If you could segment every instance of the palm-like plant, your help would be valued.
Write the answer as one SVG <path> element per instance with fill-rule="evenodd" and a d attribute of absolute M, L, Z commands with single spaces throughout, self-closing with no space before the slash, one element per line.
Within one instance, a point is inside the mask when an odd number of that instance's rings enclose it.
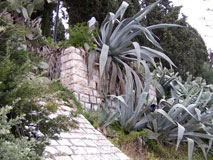
<path fill-rule="evenodd" d="M 89 53 L 88 60 L 88 67 L 89 75 L 92 75 L 93 65 L 96 59 L 97 54 L 98 55 L 99 61 L 99 66 L 100 76 L 102 80 L 102 88 L 106 96 L 108 93 L 112 93 L 115 91 L 115 87 L 119 89 L 125 88 L 125 84 L 126 82 L 125 77 L 127 77 L 130 82 L 134 84 L 135 91 L 138 98 L 143 87 L 140 79 L 137 73 L 133 68 L 132 62 L 136 62 L 139 69 L 142 64 L 143 66 L 142 60 L 149 62 L 155 66 L 154 58 L 162 58 L 168 61 L 172 65 L 174 65 L 172 61 L 163 53 L 157 50 L 144 46 L 139 45 L 139 43 L 133 41 L 135 37 L 143 33 L 147 39 L 157 48 L 162 49 L 157 41 L 156 42 L 155 36 L 152 31 L 154 29 L 166 27 L 180 26 L 179 25 L 169 24 L 159 24 L 146 27 L 141 23 L 140 23 L 143 18 L 157 5 L 159 1 L 152 4 L 148 6 L 144 9 L 140 11 L 134 16 L 126 19 L 122 19 L 128 4 L 124 1 L 119 8 L 115 14 L 110 12 L 105 19 L 101 25 L 100 30 L 100 34 L 95 41 L 97 45 L 96 51 L 96 55 L 94 51 Z M 95 24 L 95 19 L 93 18 L 89 21 L 89 25 L 91 28 L 95 27 L 91 24 Z"/>

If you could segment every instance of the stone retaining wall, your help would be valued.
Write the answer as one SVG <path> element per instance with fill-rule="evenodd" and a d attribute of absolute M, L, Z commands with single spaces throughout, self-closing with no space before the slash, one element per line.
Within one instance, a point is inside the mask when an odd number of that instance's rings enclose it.
<path fill-rule="evenodd" d="M 74 92 L 74 94 L 79 101 L 81 102 L 85 109 L 86 108 L 91 108 L 91 107 L 95 109 L 97 108 L 97 104 L 101 103 L 103 97 L 100 93 L 98 89 L 99 83 L 99 76 L 98 71 L 94 72 L 94 73 L 91 80 L 89 81 L 87 70 L 87 66 L 85 62 L 85 51 L 82 49 L 72 47 L 68 47 L 70 48 L 65 49 L 62 55 L 61 60 L 61 81 L 63 85 L 69 89 Z"/>

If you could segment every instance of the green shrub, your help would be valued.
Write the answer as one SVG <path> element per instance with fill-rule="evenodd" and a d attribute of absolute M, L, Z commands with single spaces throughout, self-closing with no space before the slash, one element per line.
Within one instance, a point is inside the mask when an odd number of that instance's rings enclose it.
<path fill-rule="evenodd" d="M 89 27 L 84 23 L 79 23 L 73 26 L 69 27 L 68 31 L 69 35 L 69 39 L 65 41 L 59 42 L 59 46 L 64 47 L 70 46 L 79 47 L 84 47 L 85 44 L 88 44 L 90 48 L 90 50 L 94 50 L 95 48 L 95 44 L 93 42 L 93 35 L 96 35 L 96 31 L 90 32 L 89 31 Z"/>
<path fill-rule="evenodd" d="M 1 116 L 0 123 L 0 159 L 8 160 L 12 160 L 16 159 L 18 160 L 27 159 L 31 158 L 29 159 L 35 160 L 39 158 L 38 154 L 33 150 L 32 149 L 40 142 L 36 142 L 36 140 L 32 138 L 33 139 L 29 140 L 28 137 L 16 138 L 11 132 L 11 128 L 15 126 L 16 125 L 21 123 L 21 119 L 25 118 L 24 117 L 23 115 L 19 117 L 19 116 L 14 119 L 8 119 L 8 116 L 7 116 L 11 111 L 14 108 L 10 106 L 5 106 L 7 107 L 1 107 L 0 110 L 0 118 Z"/>
<path fill-rule="evenodd" d="M 54 89 L 55 84 L 46 77 L 42 77 L 43 73 L 47 71 L 47 66 L 44 67 L 45 62 L 43 62 L 41 58 L 34 56 L 36 55 L 28 50 L 28 41 L 26 40 L 26 36 L 33 33 L 30 30 L 23 26 L 16 24 L 14 25 L 11 21 L 6 19 L 0 14 L 0 83 L 0 110 L 4 116 L 1 115 L 2 119 L 0 126 L 1 131 L 0 140 L 0 159 L 6 159 L 10 160 L 19 159 L 38 159 L 42 154 L 45 147 L 48 143 L 48 139 L 55 138 L 55 134 L 59 133 L 62 131 L 67 130 L 76 124 L 71 120 L 71 116 L 65 116 L 61 115 L 55 118 L 51 118 L 51 115 L 57 110 L 57 106 L 53 102 L 58 99 L 57 94 L 59 92 L 64 93 L 63 89 L 59 91 Z M 38 103 L 42 101 L 47 102 L 46 106 Z M 10 110 L 6 111 L 4 106 L 14 106 L 11 108 L 5 107 Z"/>

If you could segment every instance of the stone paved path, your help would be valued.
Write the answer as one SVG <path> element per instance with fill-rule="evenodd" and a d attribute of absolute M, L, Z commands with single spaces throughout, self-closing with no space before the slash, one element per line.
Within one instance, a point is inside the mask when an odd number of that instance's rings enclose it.
<path fill-rule="evenodd" d="M 59 135 L 59 139 L 57 140 L 51 140 L 51 142 L 50 146 L 47 146 L 45 151 L 45 155 L 47 155 L 52 158 L 45 158 L 45 160 L 130 160 L 128 157 L 117 148 L 109 141 L 108 141 L 104 135 L 103 135 L 92 126 L 87 119 L 85 119 L 83 115 L 79 115 L 76 119 L 79 123 L 78 125 L 78 129 L 72 129 L 68 132 L 63 132 Z M 67 111 L 71 110 L 70 108 L 65 106 L 61 106 L 61 110 L 60 110 L 56 113 L 61 114 L 67 113 Z"/>

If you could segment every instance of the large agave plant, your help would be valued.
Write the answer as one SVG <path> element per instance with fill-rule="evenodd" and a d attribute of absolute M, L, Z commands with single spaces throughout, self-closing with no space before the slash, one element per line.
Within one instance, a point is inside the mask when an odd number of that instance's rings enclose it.
<path fill-rule="evenodd" d="M 125 77 L 127 77 L 130 82 L 134 84 L 134 89 L 135 87 L 137 98 L 142 90 L 142 83 L 137 73 L 133 68 L 132 62 L 136 63 L 138 67 L 143 66 L 142 60 L 149 62 L 155 66 L 154 58 L 162 58 L 168 61 L 172 65 L 174 65 L 172 61 L 163 53 L 157 50 L 141 45 L 137 42 L 133 41 L 136 36 L 143 34 L 156 48 L 162 49 L 158 42 L 156 41 L 155 36 L 152 31 L 153 30 L 158 28 L 179 26 L 180 25 L 168 24 L 158 24 L 147 27 L 140 23 L 143 18 L 157 5 L 159 1 L 152 4 L 148 6 L 144 9 L 140 11 L 132 17 L 123 20 L 123 16 L 128 6 L 128 3 L 124 1 L 119 8 L 115 14 L 110 12 L 105 19 L 101 25 L 100 30 L 100 34 L 95 41 L 97 45 L 96 51 L 90 52 L 88 58 L 88 67 L 89 75 L 92 75 L 93 65 L 97 56 L 99 59 L 99 66 L 100 76 L 102 80 L 103 90 L 105 94 L 116 92 L 115 87 L 119 90 L 125 88 L 125 84 L 126 82 Z M 94 28 L 95 20 L 93 17 L 89 22 L 90 29 Z"/>
<path fill-rule="evenodd" d="M 118 117 L 121 125 L 126 133 L 128 133 L 134 130 L 136 130 L 140 127 L 143 127 L 140 125 L 136 127 L 134 126 L 140 121 L 144 114 L 145 113 L 147 112 L 149 108 L 147 102 L 149 101 L 147 101 L 149 90 L 151 79 L 151 75 L 149 69 L 149 68 L 145 63 L 146 62 L 141 62 L 144 63 L 145 70 L 145 75 L 146 79 L 145 86 L 143 90 L 139 95 L 139 97 L 138 99 L 135 95 L 135 91 L 133 90 L 133 86 L 131 82 L 129 80 L 125 80 L 127 81 L 125 88 L 125 93 L 127 93 L 123 96 L 115 96 L 111 95 L 110 97 L 113 98 L 113 104 L 115 105 L 116 109 L 120 114 Z"/>

